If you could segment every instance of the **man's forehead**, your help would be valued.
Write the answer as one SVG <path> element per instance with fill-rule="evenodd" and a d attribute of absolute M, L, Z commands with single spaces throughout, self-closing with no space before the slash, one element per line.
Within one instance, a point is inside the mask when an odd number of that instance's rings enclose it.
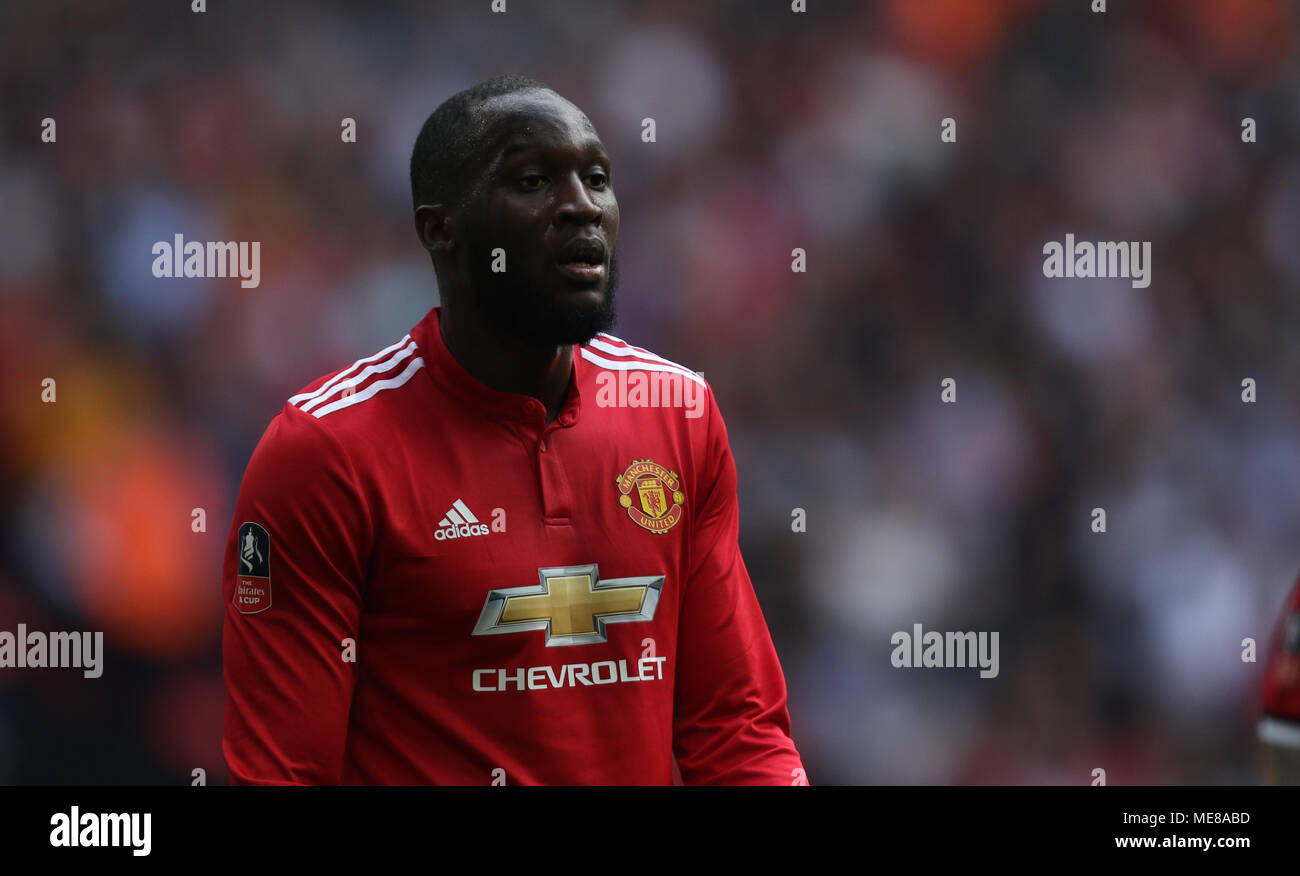
<path fill-rule="evenodd" d="M 553 92 L 537 90 L 530 90 L 499 96 L 483 102 L 479 107 L 485 127 L 485 142 L 490 144 L 494 152 L 516 149 L 530 144 L 560 139 L 603 148 L 592 124 L 583 112 L 571 103 Z"/>

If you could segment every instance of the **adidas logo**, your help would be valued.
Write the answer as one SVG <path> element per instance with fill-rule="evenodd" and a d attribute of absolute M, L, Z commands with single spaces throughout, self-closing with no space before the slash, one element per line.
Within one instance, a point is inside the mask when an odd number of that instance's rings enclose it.
<path fill-rule="evenodd" d="M 435 539 L 440 541 L 454 538 L 485 535 L 490 534 L 487 525 L 480 523 L 478 519 L 462 500 L 458 498 L 438 525 L 435 535 Z"/>

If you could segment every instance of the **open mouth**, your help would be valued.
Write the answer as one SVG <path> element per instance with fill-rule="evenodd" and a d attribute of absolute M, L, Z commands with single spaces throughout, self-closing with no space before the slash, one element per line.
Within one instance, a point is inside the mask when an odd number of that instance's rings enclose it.
<path fill-rule="evenodd" d="M 589 238 L 574 241 L 561 250 L 557 263 L 558 270 L 567 277 L 578 282 L 594 282 L 599 280 L 605 275 L 605 246 L 599 239 Z"/>

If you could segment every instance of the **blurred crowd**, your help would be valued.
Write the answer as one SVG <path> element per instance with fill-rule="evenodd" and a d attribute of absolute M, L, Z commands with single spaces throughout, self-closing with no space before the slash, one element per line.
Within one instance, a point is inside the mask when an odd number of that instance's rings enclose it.
<path fill-rule="evenodd" d="M 1300 455 L 1296 405 L 1300 376 L 1300 114 L 1296 7 L 1282 0 L 1115 2 L 1098 15 L 1082 0 L 811 0 L 801 15 L 782 2 L 508 2 L 351 4 L 230 0 L 194 14 L 185 2 L 8 3 L 0 13 L 0 486 L 0 630 L 104 630 L 107 653 L 99 680 L 68 670 L 0 670 L 0 783 L 189 783 L 195 768 L 222 783 L 221 562 L 240 475 L 268 421 L 305 382 L 392 343 L 438 301 L 432 268 L 411 227 L 408 158 L 419 125 L 451 93 L 503 71 L 539 77 L 588 112 L 611 153 L 621 214 L 618 336 L 701 371 L 717 392 L 739 468 L 743 552 L 786 672 L 794 737 L 813 783 L 1089 783 L 1101 767 L 1109 784 L 1255 782 L 1254 708 L 1260 664 L 1242 660 L 1244 638 L 1264 647 L 1300 561 Z M 1000 673 L 892 668 L 890 635 L 920 623 L 927 630 L 999 631 Z M 261 281 L 153 278 L 151 244 L 180 233 L 187 239 L 261 241 Z M 1044 277 L 1042 247 L 1070 233 L 1081 239 L 1152 242 L 1152 283 Z M 356 143 L 340 140 L 342 119 L 356 119 Z M 806 250 L 807 272 L 790 271 L 793 248 Z M 42 119 L 56 120 L 56 142 L 41 142 Z M 955 380 L 956 403 L 940 402 L 943 379 Z M 955 120 L 956 142 L 940 140 L 942 118 Z M 656 119 L 656 142 L 641 141 L 645 117 Z M 1255 119 L 1256 142 L 1241 141 L 1244 118 Z M 806 511 L 806 533 L 791 528 L 794 508 Z"/>

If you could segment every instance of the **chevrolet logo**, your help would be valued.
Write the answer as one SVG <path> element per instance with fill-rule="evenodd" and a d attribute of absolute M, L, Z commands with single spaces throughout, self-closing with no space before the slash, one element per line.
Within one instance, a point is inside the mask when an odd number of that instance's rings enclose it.
<path fill-rule="evenodd" d="M 546 632 L 546 647 L 601 643 L 607 641 L 606 625 L 612 623 L 648 621 L 653 619 L 665 579 L 663 575 L 600 580 L 597 563 L 579 566 L 539 568 L 539 585 L 491 590 L 472 635 L 489 635 L 541 630 Z"/>

